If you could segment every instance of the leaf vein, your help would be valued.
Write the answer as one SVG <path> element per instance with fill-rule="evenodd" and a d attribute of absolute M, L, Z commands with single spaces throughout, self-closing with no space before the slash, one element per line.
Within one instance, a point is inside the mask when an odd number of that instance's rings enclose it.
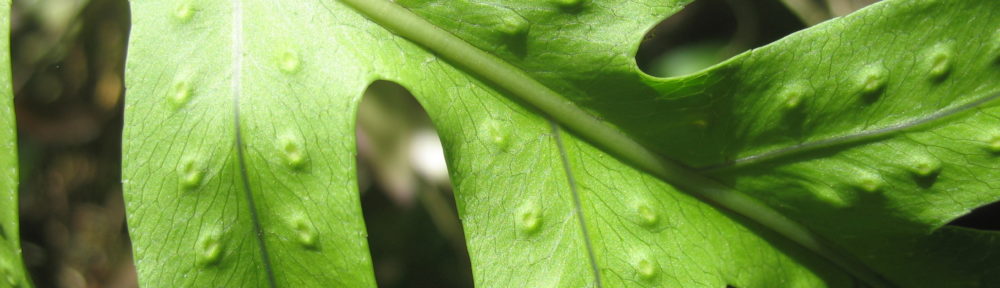
<path fill-rule="evenodd" d="M 243 17 L 242 0 L 233 0 L 232 27 L 232 57 L 233 69 L 231 81 L 231 86 L 234 118 L 235 142 L 240 176 L 255 233 L 256 240 L 270 287 L 277 287 L 276 282 L 269 258 L 269 254 L 264 237 L 265 232 L 261 224 L 259 215 L 249 180 L 245 158 L 244 143 L 241 129 L 240 112 L 240 98 L 242 94 L 243 44 Z"/>
<path fill-rule="evenodd" d="M 600 271 L 598 266 L 590 235 L 586 224 L 576 180 L 572 171 L 565 146 L 561 136 L 561 132 L 557 123 L 553 120 L 549 120 L 559 153 L 561 161 L 573 198 L 573 209 L 582 234 L 590 266 L 591 267 L 595 282 L 598 288 L 603 288 Z"/>

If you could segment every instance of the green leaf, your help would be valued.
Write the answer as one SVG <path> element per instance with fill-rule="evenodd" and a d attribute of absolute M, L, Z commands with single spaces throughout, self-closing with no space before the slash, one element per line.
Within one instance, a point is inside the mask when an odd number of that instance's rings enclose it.
<path fill-rule="evenodd" d="M 142 286 L 233 287 L 284 286 L 307 287 L 333 286 L 354 288 L 374 285 L 354 171 L 354 142 L 334 139 L 352 139 L 355 102 L 345 97 L 348 91 L 359 96 L 365 86 L 349 87 L 314 71 L 326 70 L 330 64 L 320 64 L 313 52 L 325 50 L 321 44 L 287 33 L 280 23 L 295 18 L 319 15 L 279 13 L 293 7 L 271 7 L 275 4 L 264 1 L 133 1 L 134 20 L 127 65 L 129 97 L 126 106 L 123 178 L 130 231 Z M 277 14 L 286 20 L 272 19 Z"/>
<path fill-rule="evenodd" d="M 999 199 L 1000 162 L 993 142 L 1000 133 L 1000 112 L 995 104 L 1000 88 L 1000 4 L 987 0 L 888 0 L 847 17 L 829 21 L 691 76 L 663 79 L 641 74 L 631 58 L 644 32 L 688 1 L 636 1 L 530 0 L 490 2 L 460 0 L 228 1 L 158 1 L 132 1 L 134 24 L 129 48 L 123 181 L 140 282 L 145 286 L 374 286 L 355 182 L 354 122 L 359 97 L 372 80 L 389 80 L 407 87 L 425 107 L 443 139 L 478 287 L 575 287 L 848 287 L 860 281 L 872 286 L 967 287 L 1000 285 L 997 233 L 941 226 L 972 209 Z"/>
<path fill-rule="evenodd" d="M 29 287 L 29 280 L 22 264 L 18 219 L 18 171 L 16 131 L 13 103 L 10 53 L 0 53 L 0 83 L 0 287 Z M 9 51 L 10 41 L 9 35 L 10 13 L 11 1 L 0 1 L 0 51 Z"/>

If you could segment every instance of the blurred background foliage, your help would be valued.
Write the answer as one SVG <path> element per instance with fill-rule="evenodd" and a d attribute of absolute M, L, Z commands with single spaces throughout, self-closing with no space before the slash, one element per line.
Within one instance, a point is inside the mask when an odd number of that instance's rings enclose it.
<path fill-rule="evenodd" d="M 130 18 L 127 0 L 14 0 L 12 14 L 12 61 L 21 165 L 20 208 L 23 255 L 37 287 L 137 287 L 126 224 L 120 180 L 123 72 Z M 359 183 L 377 280 L 380 287 L 471 287 L 473 278 L 438 138 L 421 108 L 402 86 L 380 81 L 370 87 L 361 104 L 358 133 Z M 695 72 L 751 48 L 762 46 L 799 29 L 868 5 L 875 0 L 698 0 L 650 31 L 635 58 L 645 72 L 660 76 L 675 76 Z"/>

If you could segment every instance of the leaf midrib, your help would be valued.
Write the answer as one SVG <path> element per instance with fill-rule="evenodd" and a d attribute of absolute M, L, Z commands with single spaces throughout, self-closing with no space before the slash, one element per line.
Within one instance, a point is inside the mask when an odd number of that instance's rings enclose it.
<path fill-rule="evenodd" d="M 232 53 L 231 57 L 233 73 L 231 79 L 231 86 L 234 118 L 235 142 L 241 181 L 254 228 L 256 241 L 258 245 L 262 263 L 268 280 L 269 287 L 277 287 L 265 239 L 265 232 L 262 226 L 249 180 L 245 158 L 244 143 L 241 130 L 240 113 L 240 99 L 242 95 L 243 46 L 243 17 L 242 0 L 232 0 L 232 40 L 231 44 Z"/>
<path fill-rule="evenodd" d="M 749 218 L 827 259 L 871 285 L 878 287 L 892 287 L 870 268 L 844 253 L 831 248 L 822 239 L 805 228 L 755 199 L 706 177 L 679 164 L 659 156 L 619 130 L 595 117 L 577 106 L 572 102 L 533 78 L 526 72 L 489 53 L 479 49 L 431 23 L 403 7 L 386 0 L 339 0 L 384 28 L 432 51 L 467 71 L 485 79 L 544 112 L 559 123 L 586 139 L 628 163 L 692 194 L 703 201 Z"/>

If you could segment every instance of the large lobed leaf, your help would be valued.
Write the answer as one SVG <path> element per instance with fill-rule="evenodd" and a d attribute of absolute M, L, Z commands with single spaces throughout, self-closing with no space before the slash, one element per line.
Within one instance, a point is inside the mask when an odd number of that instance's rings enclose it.
<path fill-rule="evenodd" d="M 374 79 L 392 80 L 410 89 L 427 110 L 443 138 L 478 287 L 800 287 L 874 285 L 973 287 L 999 285 L 996 233 L 941 226 L 973 208 L 1000 199 L 997 137 L 1000 133 L 1000 110 L 994 105 L 1000 85 L 1000 3 L 988 0 L 890 0 L 844 18 L 830 21 L 691 76 L 661 80 L 641 74 L 631 58 L 645 29 L 680 9 L 687 1 L 619 0 L 396 1 L 420 17 L 384 0 L 250 1 L 133 0 L 133 25 L 129 48 L 123 181 L 140 282 L 145 286 L 238 286 L 353 287 L 374 286 L 355 180 L 354 120 L 359 96 Z M 723 195 L 752 195 L 751 201 L 730 202 L 711 193 L 722 190 Z"/>

